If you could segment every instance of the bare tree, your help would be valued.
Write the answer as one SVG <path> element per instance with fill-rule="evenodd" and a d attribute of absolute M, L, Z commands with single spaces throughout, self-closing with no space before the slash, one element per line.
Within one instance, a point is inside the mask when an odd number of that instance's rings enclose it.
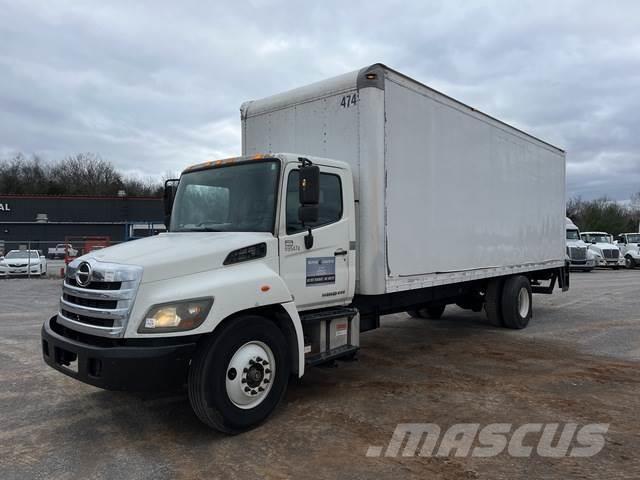
<path fill-rule="evenodd" d="M 80 195 L 115 195 L 121 190 L 125 190 L 128 195 L 135 196 L 161 195 L 163 183 L 151 177 L 142 179 L 131 177 L 125 177 L 117 171 L 113 165 L 96 154 L 92 153 L 81 153 L 67 157 L 59 161 L 50 163 L 44 161 L 37 156 L 28 157 L 23 154 L 19 153 L 8 159 L 0 159 L 0 193 L 21 194 Z"/>

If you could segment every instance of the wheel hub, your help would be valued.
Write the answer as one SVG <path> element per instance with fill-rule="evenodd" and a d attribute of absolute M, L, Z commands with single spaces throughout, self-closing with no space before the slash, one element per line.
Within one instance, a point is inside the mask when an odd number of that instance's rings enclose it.
<path fill-rule="evenodd" d="M 521 288 L 518 294 L 518 310 L 520 317 L 524 318 L 528 315 L 530 307 L 530 300 L 528 292 L 526 288 Z"/>
<path fill-rule="evenodd" d="M 239 348 L 233 356 L 227 369 L 226 388 L 229 398 L 237 407 L 246 409 L 255 407 L 265 399 L 271 387 L 275 368 L 274 355 L 269 347 L 262 342 L 248 342 Z M 242 374 L 237 376 L 229 374 L 232 370 L 236 370 Z"/>

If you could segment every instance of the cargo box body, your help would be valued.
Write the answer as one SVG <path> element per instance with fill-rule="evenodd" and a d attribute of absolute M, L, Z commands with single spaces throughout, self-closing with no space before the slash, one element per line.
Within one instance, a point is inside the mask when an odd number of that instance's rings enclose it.
<path fill-rule="evenodd" d="M 455 100 L 380 64 L 261 100 L 244 103 L 242 107 L 242 155 L 271 152 L 292 152 L 300 155 L 319 156 L 348 162 L 353 168 L 357 219 L 357 295 L 375 295 L 563 266 L 565 257 L 565 153 L 559 149 Z"/>

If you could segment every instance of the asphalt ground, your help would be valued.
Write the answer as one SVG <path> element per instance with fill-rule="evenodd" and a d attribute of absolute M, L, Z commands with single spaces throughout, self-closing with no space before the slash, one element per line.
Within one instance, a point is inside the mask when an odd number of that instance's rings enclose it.
<path fill-rule="evenodd" d="M 45 366 L 40 355 L 40 329 L 42 322 L 56 311 L 60 288 L 60 279 L 0 279 L 0 479 L 258 478 L 507 478 L 640 478 L 640 288 L 640 269 L 572 274 L 570 292 L 534 296 L 534 318 L 526 330 L 512 331 L 489 326 L 481 315 L 448 306 L 442 321 L 412 319 L 404 314 L 383 317 L 382 328 L 362 335 L 362 348 L 356 362 L 337 362 L 337 367 L 312 369 L 300 380 L 291 382 L 284 402 L 267 423 L 249 432 L 231 438 L 207 429 L 193 416 L 185 393 L 141 394 L 103 391 L 75 381 Z M 535 448 L 537 436 L 528 437 L 535 451 L 529 457 L 514 457 L 505 451 L 488 459 L 468 456 L 366 456 L 369 447 L 386 447 L 398 423 L 436 423 L 444 431 L 452 425 L 510 423 L 515 428 L 527 423 L 609 424 L 603 449 L 592 458 L 544 457 Z"/>

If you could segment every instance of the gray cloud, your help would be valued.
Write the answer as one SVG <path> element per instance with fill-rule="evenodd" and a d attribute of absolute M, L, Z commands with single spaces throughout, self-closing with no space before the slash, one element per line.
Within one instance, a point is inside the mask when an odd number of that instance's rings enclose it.
<path fill-rule="evenodd" d="M 213 2 L 13 2 L 0 0 L 0 154 L 21 151 L 56 158 L 78 151 L 97 151 L 124 170 L 147 175 L 177 170 L 204 159 L 238 154 L 240 149 L 239 105 L 246 100 L 265 96 L 379 61 L 568 150 L 568 194 L 592 198 L 606 194 L 621 201 L 640 189 L 640 92 L 640 2 L 541 1 L 531 2 L 370 2 L 307 2 L 259 1 L 217 4 Z"/>

